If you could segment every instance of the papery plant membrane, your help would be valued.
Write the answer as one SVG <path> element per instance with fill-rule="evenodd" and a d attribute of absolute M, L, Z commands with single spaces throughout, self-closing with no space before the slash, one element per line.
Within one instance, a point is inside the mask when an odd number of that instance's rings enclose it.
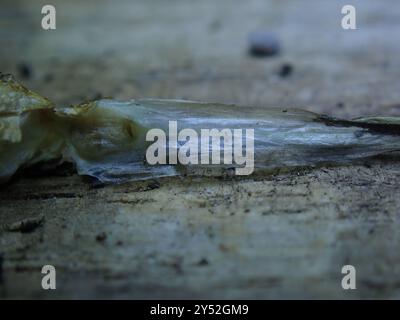
<path fill-rule="evenodd" d="M 57 107 L 49 100 L 21 86 L 10 76 L 2 75 L 0 79 L 0 182 L 5 182 L 18 170 L 39 163 L 57 160 L 57 163 L 68 162 L 74 163 L 78 174 L 92 176 L 105 183 L 154 178 L 183 174 L 204 174 L 205 164 L 149 164 L 146 160 L 146 151 L 152 142 L 146 141 L 146 135 L 151 129 L 158 128 L 168 133 L 169 121 L 176 121 L 180 129 L 189 128 L 200 133 L 202 129 L 254 129 L 254 170 L 272 169 L 283 167 L 312 166 L 330 163 L 339 164 L 380 154 L 400 150 L 400 119 L 395 117 L 373 117 L 344 120 L 329 117 L 298 109 L 245 107 L 241 106 L 176 100 L 139 99 L 121 102 L 110 99 L 104 99 L 67 107 Z M 222 162 L 208 167 L 215 169 L 220 173 L 239 165 L 234 163 L 228 165 Z M 176 145 L 176 152 L 186 144 L 181 142 Z M 169 155 L 169 144 L 164 151 Z M 221 156 L 225 153 L 222 145 Z"/>

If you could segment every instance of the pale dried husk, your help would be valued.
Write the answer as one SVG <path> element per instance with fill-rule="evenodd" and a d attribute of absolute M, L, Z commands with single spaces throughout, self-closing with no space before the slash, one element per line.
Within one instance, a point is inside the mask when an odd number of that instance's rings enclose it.
<path fill-rule="evenodd" d="M 20 168 L 28 167 L 38 163 L 57 159 L 74 163 L 79 174 L 92 176 L 103 182 L 119 182 L 128 180 L 147 179 L 193 172 L 205 172 L 191 169 L 203 166 L 147 165 L 145 157 L 146 149 L 149 143 L 145 140 L 147 129 L 158 128 L 168 132 L 168 120 L 178 121 L 179 129 L 190 128 L 200 132 L 201 129 L 245 129 L 254 128 L 255 166 L 256 170 L 271 169 L 280 167 L 313 166 L 328 163 L 343 163 L 384 153 L 400 150 L 400 120 L 395 117 L 379 117 L 361 118 L 351 121 L 335 119 L 298 109 L 243 107 L 239 106 L 176 100 L 157 100 L 151 99 L 133 100 L 122 102 L 109 99 L 88 102 L 69 107 L 55 108 L 51 101 L 21 86 L 8 76 L 2 76 L 0 80 L 0 182 L 6 181 Z M 231 169 L 221 164 L 218 169 Z"/>

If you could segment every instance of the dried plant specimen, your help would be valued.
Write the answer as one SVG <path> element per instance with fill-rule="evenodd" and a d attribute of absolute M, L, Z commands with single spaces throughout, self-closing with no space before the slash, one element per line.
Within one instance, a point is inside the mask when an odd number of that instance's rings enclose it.
<path fill-rule="evenodd" d="M 121 102 L 110 99 L 97 100 L 70 107 L 56 107 L 49 100 L 34 93 L 17 84 L 11 77 L 2 76 L 0 84 L 0 181 L 6 181 L 19 169 L 41 162 L 57 159 L 74 163 L 79 174 L 92 176 L 103 182 L 117 182 L 160 177 L 188 173 L 191 169 L 205 168 L 229 169 L 240 166 L 236 163 L 205 164 L 201 162 L 202 157 L 200 143 L 202 130 L 231 130 L 234 140 L 237 130 L 254 130 L 254 135 L 251 139 L 254 155 L 254 170 L 299 166 L 313 166 L 328 163 L 348 163 L 357 159 L 400 150 L 400 119 L 393 117 L 373 117 L 350 120 L 337 119 L 298 109 L 244 107 L 240 106 L 175 100 L 142 99 Z M 197 142 L 180 140 L 175 131 L 170 139 L 177 139 L 175 144 L 168 143 L 157 151 L 167 154 L 168 160 L 166 164 L 149 164 L 146 160 L 146 153 L 151 143 L 146 137 L 150 130 L 155 128 L 171 134 L 171 121 L 176 123 L 181 130 L 188 128 L 199 133 Z M 171 154 L 175 156 L 187 145 L 199 160 L 184 164 L 171 160 Z M 222 134 L 221 155 L 225 156 L 232 152 Z M 212 155 L 214 144 L 206 150 Z"/>

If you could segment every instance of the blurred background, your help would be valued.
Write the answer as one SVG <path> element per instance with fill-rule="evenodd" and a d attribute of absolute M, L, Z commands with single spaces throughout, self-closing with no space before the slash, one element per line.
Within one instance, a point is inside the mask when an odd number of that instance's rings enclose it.
<path fill-rule="evenodd" d="M 368 114 L 398 114 L 400 101 L 399 80 L 400 66 L 398 37 L 400 33 L 400 3 L 395 0 L 378 1 L 374 0 L 351 1 L 357 12 L 357 30 L 343 30 L 341 26 L 341 8 L 349 1 L 287 0 L 254 0 L 244 1 L 226 0 L 216 1 L 156 0 L 142 1 L 120 0 L 50 1 L 57 9 L 57 30 L 44 31 L 41 27 L 41 9 L 48 1 L 2 0 L 0 6 L 0 71 L 14 73 L 26 85 L 46 95 L 61 105 L 104 96 L 126 99 L 140 97 L 175 98 L 232 103 L 247 105 L 300 107 L 338 116 L 349 117 Z M 253 33 L 264 34 L 266 38 L 256 39 L 256 45 L 277 46 L 275 53 L 264 57 L 250 53 Z"/>

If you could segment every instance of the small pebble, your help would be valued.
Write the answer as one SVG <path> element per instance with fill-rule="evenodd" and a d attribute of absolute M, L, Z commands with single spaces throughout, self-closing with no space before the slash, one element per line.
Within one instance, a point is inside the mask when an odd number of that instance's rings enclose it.
<path fill-rule="evenodd" d="M 271 32 L 263 31 L 254 31 L 249 36 L 249 51 L 252 56 L 260 57 L 264 57 L 277 55 L 280 51 L 280 42 L 277 36 Z"/>
<path fill-rule="evenodd" d="M 279 76 L 283 78 L 287 77 L 291 75 L 293 71 L 293 66 L 290 64 L 283 64 L 280 69 L 279 72 Z"/>
<path fill-rule="evenodd" d="M 345 106 L 346 105 L 342 102 L 339 102 L 335 105 L 339 108 L 344 108 Z"/>
<path fill-rule="evenodd" d="M 96 236 L 96 241 L 100 242 L 104 242 L 106 240 L 107 236 L 105 232 L 103 232 L 99 234 Z"/>
<path fill-rule="evenodd" d="M 23 62 L 23 63 L 18 64 L 17 69 L 19 76 L 24 79 L 28 79 L 32 77 L 32 67 L 28 64 Z"/>
<path fill-rule="evenodd" d="M 209 263 L 207 259 L 206 258 L 202 258 L 197 264 L 199 266 L 205 266 L 209 265 Z"/>
<path fill-rule="evenodd" d="M 43 215 L 39 217 L 29 218 L 18 221 L 13 223 L 6 226 L 6 230 L 8 231 L 15 232 L 19 232 L 26 233 L 34 231 L 37 228 L 43 224 L 44 219 Z"/>
<path fill-rule="evenodd" d="M 160 182 L 158 180 L 154 180 L 150 182 L 147 186 L 145 190 L 146 191 L 152 190 L 160 188 Z"/>

